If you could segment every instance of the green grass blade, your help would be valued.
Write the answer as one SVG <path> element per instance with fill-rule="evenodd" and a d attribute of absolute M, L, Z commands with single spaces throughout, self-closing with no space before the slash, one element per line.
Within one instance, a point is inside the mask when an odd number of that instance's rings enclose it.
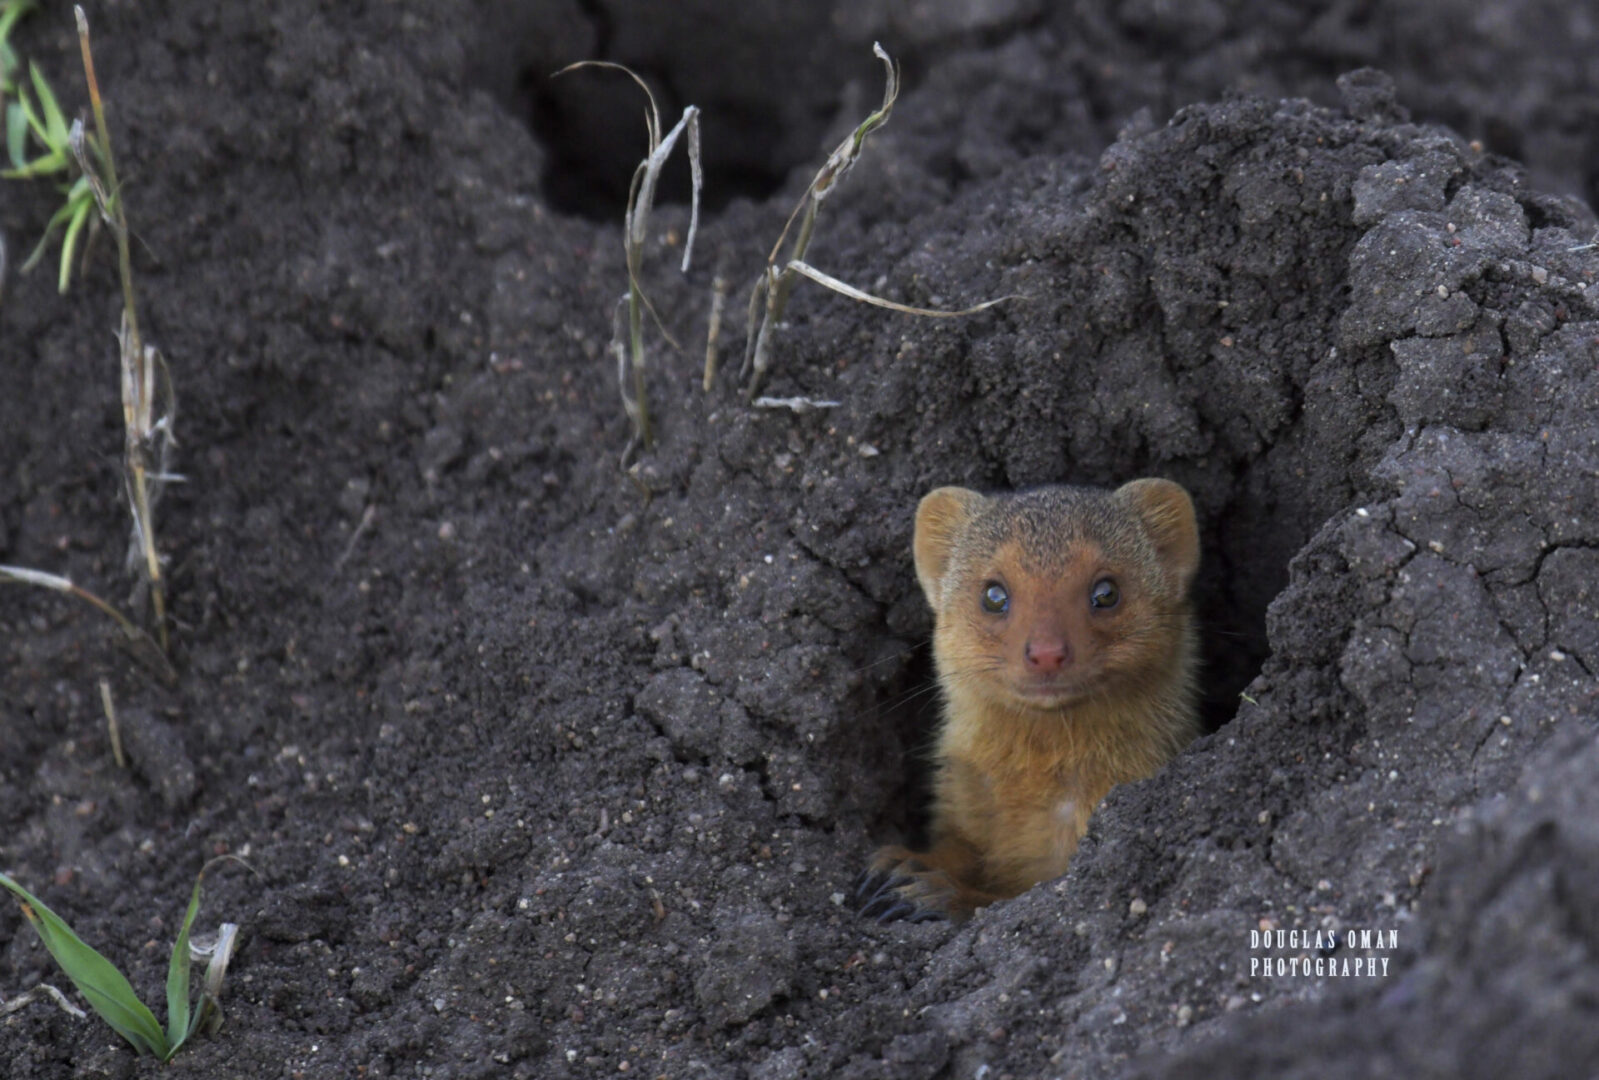
<path fill-rule="evenodd" d="M 25 85 L 19 84 L 16 88 L 17 103 L 22 110 L 28 124 L 42 145 L 46 142 L 47 132 L 43 122 L 34 107 Z"/>
<path fill-rule="evenodd" d="M 9 42 L 10 35 L 17 21 L 25 14 L 36 7 L 34 0 L 12 0 L 0 4 L 0 86 L 7 92 L 12 92 L 14 85 L 14 75 L 19 65 L 15 52 Z"/>
<path fill-rule="evenodd" d="M 16 22 L 24 15 L 37 7 L 35 0 L 14 1 L 0 6 L 0 44 L 4 44 L 11 32 Z"/>
<path fill-rule="evenodd" d="M 9 102 L 6 106 L 5 120 L 6 124 L 6 140 L 8 157 L 13 166 L 20 169 L 26 165 L 25 151 L 28 127 L 26 113 L 18 102 Z"/>
<path fill-rule="evenodd" d="M 0 173 L 0 177 L 8 179 L 25 179 L 62 171 L 67 167 L 67 148 L 64 141 L 58 144 L 50 142 L 48 127 L 35 108 L 24 86 L 18 85 L 17 89 L 17 101 L 8 106 L 8 129 L 12 122 L 10 115 L 10 108 L 19 108 L 27 126 L 47 152 L 30 162 L 25 159 L 26 139 L 20 135 L 12 145 L 12 134 L 8 131 L 8 146 L 15 168 Z"/>
<path fill-rule="evenodd" d="M 0 883 L 20 898 L 23 913 L 57 963 L 94 1010 L 140 1052 L 148 1052 L 164 1061 L 170 1056 L 169 1044 L 153 1014 L 139 999 L 128 981 L 110 961 L 82 941 L 60 917 L 7 875 L 0 873 Z"/>
<path fill-rule="evenodd" d="M 189 947 L 191 928 L 199 912 L 203 872 L 196 880 L 189 904 L 171 955 L 166 986 L 167 1002 L 167 1035 L 171 1053 L 175 1054 L 197 1025 L 198 1013 L 191 1019 L 190 981 L 190 952 Z"/>
<path fill-rule="evenodd" d="M 59 208 L 48 222 L 44 233 L 36 247 L 21 267 L 21 272 L 28 272 L 40 261 L 56 229 L 70 218 L 73 208 L 70 203 Z"/>
<path fill-rule="evenodd" d="M 45 131 L 40 140 L 53 149 L 64 148 L 68 137 L 68 126 L 55 96 L 37 65 L 30 61 L 30 75 L 44 118 Z"/>
<path fill-rule="evenodd" d="M 29 162 L 25 162 L 18 168 L 5 170 L 0 176 L 6 179 L 29 179 L 61 172 L 66 168 L 67 159 L 64 152 L 52 151 Z"/>
<path fill-rule="evenodd" d="M 79 237 L 85 224 L 89 221 L 92 201 L 80 201 L 75 204 L 70 202 L 67 208 L 71 210 L 70 219 L 63 238 L 58 277 L 58 293 L 63 294 L 67 292 L 70 281 L 72 261 Z"/>

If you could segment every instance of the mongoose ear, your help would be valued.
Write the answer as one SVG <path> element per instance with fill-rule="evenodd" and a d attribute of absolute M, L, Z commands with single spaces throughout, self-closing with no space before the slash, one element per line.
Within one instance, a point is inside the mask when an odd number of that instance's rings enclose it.
<path fill-rule="evenodd" d="M 1116 495 L 1134 509 L 1156 547 L 1163 563 L 1175 572 L 1180 590 L 1186 592 L 1197 570 L 1199 559 L 1199 541 L 1193 503 L 1185 489 L 1170 480 L 1145 478 L 1127 483 L 1117 490 Z"/>
<path fill-rule="evenodd" d="M 947 569 L 955 540 L 961 530 L 986 500 L 979 493 L 960 487 L 949 486 L 936 489 L 922 498 L 916 514 L 913 549 L 916 572 L 924 594 L 935 611 L 939 610 L 943 578 Z"/>

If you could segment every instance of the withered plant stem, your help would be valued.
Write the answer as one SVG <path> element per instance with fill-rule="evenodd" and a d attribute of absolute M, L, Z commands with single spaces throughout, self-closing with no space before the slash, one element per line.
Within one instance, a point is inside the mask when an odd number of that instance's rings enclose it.
<path fill-rule="evenodd" d="M 169 649 L 164 590 L 150 501 L 144 442 L 150 431 L 150 412 L 155 394 L 155 368 L 144 348 L 139 326 L 131 263 L 131 245 L 105 112 L 93 62 L 88 21 L 81 5 L 74 8 L 81 54 L 98 136 L 112 230 L 116 239 L 124 306 L 124 334 L 120 344 L 124 365 L 132 364 L 134 387 L 124 387 L 126 463 L 131 474 L 130 497 L 134 504 L 135 525 L 148 573 L 159 642 L 163 653 Z"/>

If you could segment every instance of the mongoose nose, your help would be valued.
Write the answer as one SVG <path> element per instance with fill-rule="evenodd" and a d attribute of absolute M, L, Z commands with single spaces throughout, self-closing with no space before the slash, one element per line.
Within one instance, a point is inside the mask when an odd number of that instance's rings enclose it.
<path fill-rule="evenodd" d="M 1058 671 L 1064 667 L 1069 658 L 1069 651 L 1064 641 L 1057 639 L 1028 640 L 1025 649 L 1025 659 L 1029 669 L 1040 674 L 1050 674 Z"/>

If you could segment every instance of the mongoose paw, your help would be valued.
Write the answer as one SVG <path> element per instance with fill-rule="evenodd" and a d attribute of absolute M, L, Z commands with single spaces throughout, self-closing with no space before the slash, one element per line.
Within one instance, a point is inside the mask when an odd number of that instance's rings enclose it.
<path fill-rule="evenodd" d="M 888 847 L 879 850 L 868 867 L 857 880 L 854 893 L 858 914 L 885 923 L 903 919 L 913 923 L 954 918 L 960 916 L 958 887 L 944 871 L 929 867 L 912 852 L 902 847 Z"/>

